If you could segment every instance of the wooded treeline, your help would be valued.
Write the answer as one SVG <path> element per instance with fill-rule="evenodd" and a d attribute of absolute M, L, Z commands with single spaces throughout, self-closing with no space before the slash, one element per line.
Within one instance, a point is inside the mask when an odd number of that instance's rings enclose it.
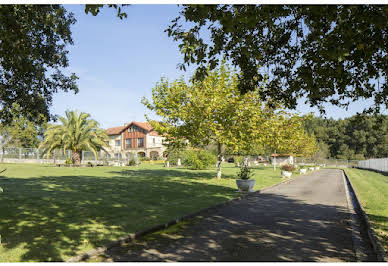
<path fill-rule="evenodd" d="M 319 144 L 320 150 L 317 156 L 324 158 L 333 158 L 355 160 L 359 160 L 371 158 L 375 158 L 388 157 L 388 115 L 370 115 L 360 114 L 348 118 L 335 120 L 330 118 L 315 117 L 311 119 L 307 119 L 304 123 L 305 128 L 309 134 L 314 133 Z"/>

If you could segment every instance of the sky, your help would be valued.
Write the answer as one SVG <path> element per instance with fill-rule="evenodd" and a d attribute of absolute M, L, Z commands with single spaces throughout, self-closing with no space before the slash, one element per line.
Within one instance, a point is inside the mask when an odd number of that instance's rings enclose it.
<path fill-rule="evenodd" d="M 75 73 L 79 78 L 78 82 L 79 93 L 67 92 L 60 92 L 54 95 L 51 110 L 52 114 L 64 116 L 66 110 L 77 110 L 89 113 L 93 119 L 97 120 L 102 128 L 106 128 L 123 125 L 132 121 L 146 121 L 144 114 L 148 114 L 150 118 L 158 118 L 141 104 L 141 97 L 150 98 L 152 89 L 162 76 L 172 80 L 183 76 L 188 79 L 193 73 L 194 69 L 190 68 L 186 72 L 178 70 L 177 65 L 183 62 L 183 58 L 179 51 L 178 44 L 164 32 L 171 20 L 178 16 L 180 7 L 172 5 L 131 5 L 124 8 L 129 18 L 121 20 L 117 17 L 114 8 L 103 8 L 97 16 L 86 15 L 84 11 L 84 5 L 65 5 L 66 9 L 74 14 L 77 22 L 71 27 L 74 45 L 68 47 L 69 53 L 69 66 L 66 72 Z M 366 103 L 360 101 L 351 105 L 348 111 L 337 107 L 327 106 L 327 117 L 342 118 L 351 116 L 362 110 Z M 303 114 L 315 111 L 318 116 L 317 109 L 310 108 L 301 102 L 296 110 Z"/>

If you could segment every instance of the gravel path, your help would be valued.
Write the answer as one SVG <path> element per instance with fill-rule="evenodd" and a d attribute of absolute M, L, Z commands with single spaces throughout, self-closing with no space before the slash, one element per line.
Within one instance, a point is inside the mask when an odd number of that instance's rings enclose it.
<path fill-rule="evenodd" d="M 243 200 L 238 201 L 208 213 L 179 232 L 182 238 L 176 239 L 159 236 L 151 241 L 138 241 L 129 245 L 109 250 L 104 256 L 103 260 L 108 261 L 326 261 L 331 262 L 356 260 L 353 246 L 351 229 L 344 184 L 341 171 L 333 169 L 325 169 L 297 178 L 288 184 L 283 184 L 261 193 L 257 193 Z"/>

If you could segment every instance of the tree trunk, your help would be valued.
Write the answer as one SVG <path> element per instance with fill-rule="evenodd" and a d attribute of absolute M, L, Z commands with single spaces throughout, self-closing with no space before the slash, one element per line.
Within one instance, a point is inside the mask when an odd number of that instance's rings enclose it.
<path fill-rule="evenodd" d="M 221 169 L 222 157 L 221 152 L 222 144 L 218 143 L 217 148 L 218 148 L 217 165 L 217 179 L 221 179 L 221 174 L 222 176 Z"/>
<path fill-rule="evenodd" d="M 72 159 L 74 164 L 76 165 L 80 165 L 81 163 L 81 152 L 77 151 L 72 151 Z"/>
<path fill-rule="evenodd" d="M 273 164 L 273 170 L 276 171 L 276 155 L 275 157 L 276 153 L 276 150 L 275 150 Z"/>
<path fill-rule="evenodd" d="M 4 158 L 5 148 L 3 145 L 2 150 L 1 164 L 2 163 L 4 162 Z"/>

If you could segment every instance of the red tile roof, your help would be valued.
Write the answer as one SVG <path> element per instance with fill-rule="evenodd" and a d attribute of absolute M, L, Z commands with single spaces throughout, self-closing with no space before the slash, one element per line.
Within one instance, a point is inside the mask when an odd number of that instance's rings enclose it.
<path fill-rule="evenodd" d="M 107 135 L 115 135 L 122 134 L 120 133 L 129 127 L 129 126 L 133 124 L 149 132 L 147 133 L 152 136 L 160 136 L 157 132 L 153 130 L 153 128 L 149 122 L 138 122 L 134 121 L 130 123 L 123 126 L 108 128 L 106 131 Z"/>
<path fill-rule="evenodd" d="M 148 134 L 151 136 L 160 136 L 156 131 L 152 131 Z"/>
<path fill-rule="evenodd" d="M 132 124 L 133 124 L 139 127 L 148 131 L 151 131 L 153 128 L 149 122 L 138 122 L 134 121 L 132 122 L 131 122 L 128 126 Z"/>
<path fill-rule="evenodd" d="M 109 135 L 117 135 L 121 133 L 126 127 L 124 126 L 118 126 L 120 127 L 115 127 L 109 128 L 106 130 L 106 134 Z"/>

